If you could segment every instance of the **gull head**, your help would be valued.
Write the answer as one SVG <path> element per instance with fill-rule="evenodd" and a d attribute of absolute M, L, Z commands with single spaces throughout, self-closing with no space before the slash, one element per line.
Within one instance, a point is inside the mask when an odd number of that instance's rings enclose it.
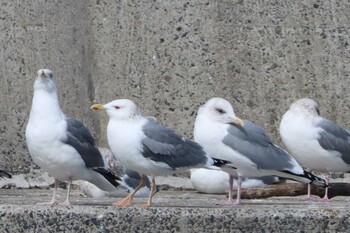
<path fill-rule="evenodd" d="M 227 100 L 220 98 L 215 97 L 207 101 L 204 105 L 200 107 L 198 112 L 198 116 L 205 116 L 211 119 L 211 120 L 227 124 L 228 123 L 233 123 L 240 126 L 243 126 L 243 120 L 237 117 L 235 114 L 232 106 Z"/>
<path fill-rule="evenodd" d="M 52 71 L 48 69 L 41 69 L 37 71 L 37 75 L 34 84 L 34 89 L 37 90 L 44 90 L 48 92 L 54 92 L 56 91 L 56 87 Z"/>
<path fill-rule="evenodd" d="M 111 119 L 116 120 L 129 120 L 141 115 L 141 114 L 136 104 L 132 101 L 128 99 L 118 99 L 103 105 L 101 104 L 95 104 L 91 106 L 91 109 L 96 110 L 105 110 Z"/>
<path fill-rule="evenodd" d="M 303 98 L 296 101 L 292 104 L 291 105 L 289 109 L 292 111 L 303 114 L 307 114 L 317 116 L 321 115 L 320 114 L 319 107 L 317 103 L 313 100 L 308 98 Z"/>

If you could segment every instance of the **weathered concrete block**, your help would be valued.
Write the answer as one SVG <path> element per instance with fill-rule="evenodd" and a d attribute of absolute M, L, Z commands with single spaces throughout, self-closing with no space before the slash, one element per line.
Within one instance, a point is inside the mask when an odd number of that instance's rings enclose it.
<path fill-rule="evenodd" d="M 72 207 L 58 206 L 52 207 L 33 205 L 33 201 L 42 201 L 45 195 L 49 198 L 51 192 L 47 190 L 18 190 L 7 194 L 4 190 L 0 193 L 7 198 L 5 202 L 3 197 L 0 201 L 0 232 L 7 232 L 56 232 L 60 231 L 69 232 L 194 232 L 349 232 L 350 216 L 346 206 L 347 198 L 338 198 L 330 203 L 313 203 L 303 202 L 297 198 L 276 198 L 260 200 L 245 200 L 242 205 L 238 206 L 219 207 L 213 203 L 225 198 L 224 196 L 212 195 L 203 195 L 192 192 L 162 192 L 157 195 L 155 201 L 156 206 L 148 209 L 131 207 L 119 208 L 111 205 L 114 198 L 95 199 L 78 197 L 73 198 Z M 136 204 L 143 203 L 147 199 L 135 199 Z"/>
<path fill-rule="evenodd" d="M 263 126 L 276 141 L 280 142 L 277 130 L 280 118 L 288 106 L 296 99 L 305 96 L 317 99 L 320 104 L 322 114 L 347 126 L 350 97 L 347 88 L 350 84 L 349 73 L 349 26 L 348 1 L 282 1 L 221 0 L 211 1 L 113 1 L 109 0 L 73 1 L 15 1 L 5 0 L 0 2 L 0 55 L 0 102 L 3 107 L 0 113 L 0 166 L 15 173 L 27 173 L 33 165 L 26 149 L 24 133 L 31 103 L 33 79 L 37 70 L 44 67 L 52 69 L 57 77 L 61 105 L 65 112 L 83 121 L 92 131 L 101 146 L 107 146 L 105 133 L 107 117 L 95 114 L 88 107 L 94 102 L 106 102 L 118 98 L 130 98 L 140 106 L 144 114 L 154 116 L 161 122 L 188 136 L 192 136 L 193 122 L 199 105 L 215 95 L 232 101 L 238 116 L 251 120 Z"/>

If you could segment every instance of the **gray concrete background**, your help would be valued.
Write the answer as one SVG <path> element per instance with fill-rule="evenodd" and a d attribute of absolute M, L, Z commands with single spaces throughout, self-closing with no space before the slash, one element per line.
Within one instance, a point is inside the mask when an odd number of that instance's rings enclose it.
<path fill-rule="evenodd" d="M 78 1 L 45 1 L 41 0 L 25 1 L 1 0 L 0 5 L 0 102 L 2 107 L 0 114 L 0 167 L 16 173 L 26 173 L 34 168 L 26 148 L 24 134 L 31 104 L 33 81 L 38 68 L 51 68 L 56 76 L 62 108 L 67 113 L 81 120 L 90 128 L 102 147 L 107 145 L 105 131 L 107 120 L 106 114 L 94 113 L 88 107 L 95 102 L 108 102 L 117 98 L 129 98 L 139 104 L 144 115 L 154 116 L 161 122 L 173 128 L 179 133 L 192 137 L 193 122 L 199 105 L 211 97 L 218 96 L 230 100 L 241 118 L 249 119 L 263 126 L 276 141 L 280 142 L 277 129 L 281 116 L 292 102 L 301 97 L 312 97 L 320 103 L 322 115 L 349 127 L 348 116 L 350 96 L 349 89 L 350 54 L 349 47 L 350 3 L 346 1 L 296 1 L 292 0 L 280 1 L 231 0 L 157 1 L 102 0 Z"/>

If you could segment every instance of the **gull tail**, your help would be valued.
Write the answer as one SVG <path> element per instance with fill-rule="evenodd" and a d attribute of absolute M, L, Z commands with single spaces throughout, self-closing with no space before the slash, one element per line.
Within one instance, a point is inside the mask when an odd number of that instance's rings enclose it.
<path fill-rule="evenodd" d="M 318 186 L 324 187 L 328 187 L 325 180 L 319 177 L 314 175 L 311 173 L 304 170 L 304 173 L 302 174 L 296 174 L 289 171 L 280 171 L 282 172 L 286 174 L 287 175 L 282 176 L 282 177 L 304 183 L 311 184 Z"/>
<path fill-rule="evenodd" d="M 94 168 L 93 170 L 104 177 L 105 179 L 106 180 L 115 187 L 118 187 L 120 184 L 121 179 L 112 173 L 111 171 L 104 168 Z M 103 190 L 108 191 L 104 189 L 106 188 L 100 187 L 103 185 L 96 180 L 91 180 L 90 182 L 94 183 L 97 186 Z"/>
<path fill-rule="evenodd" d="M 12 175 L 2 170 L 0 170 L 0 178 L 12 178 Z"/>

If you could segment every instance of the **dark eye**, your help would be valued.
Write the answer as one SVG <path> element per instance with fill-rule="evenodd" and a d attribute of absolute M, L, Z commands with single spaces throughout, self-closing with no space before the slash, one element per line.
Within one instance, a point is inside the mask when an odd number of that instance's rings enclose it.
<path fill-rule="evenodd" d="M 214 109 L 219 113 L 222 114 L 226 113 L 223 109 L 219 108 Z"/>
<path fill-rule="evenodd" d="M 53 76 L 52 72 L 51 74 L 50 72 L 49 77 L 52 78 Z"/>
<path fill-rule="evenodd" d="M 115 109 L 120 109 L 120 107 L 118 106 L 114 106 Z"/>

